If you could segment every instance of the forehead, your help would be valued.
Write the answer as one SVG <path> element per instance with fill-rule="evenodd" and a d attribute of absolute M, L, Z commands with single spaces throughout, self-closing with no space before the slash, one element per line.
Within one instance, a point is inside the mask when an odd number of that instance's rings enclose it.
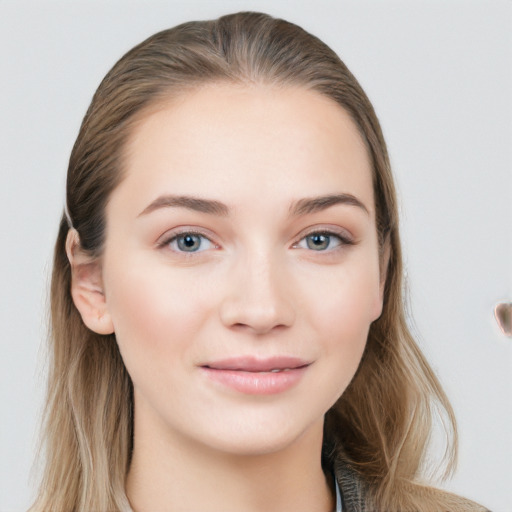
<path fill-rule="evenodd" d="M 230 204 L 276 196 L 284 201 L 296 199 L 300 197 L 333 193 L 351 193 L 365 202 L 369 210 L 373 210 L 373 197 L 371 171 L 366 146 L 355 124 L 346 111 L 332 100 L 318 93 L 301 88 L 282 88 L 258 85 L 209 84 L 154 105 L 137 122 L 125 147 L 125 178 L 114 194 L 137 194 L 131 199 L 147 202 L 164 193 L 199 195 L 221 200 Z"/>

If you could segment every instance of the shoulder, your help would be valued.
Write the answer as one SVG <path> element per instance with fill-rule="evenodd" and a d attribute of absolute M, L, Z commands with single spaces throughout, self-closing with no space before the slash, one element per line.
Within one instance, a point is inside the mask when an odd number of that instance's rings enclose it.
<path fill-rule="evenodd" d="M 396 504 L 395 510 L 388 512 L 490 512 L 488 509 L 470 500 L 448 492 L 428 486 L 410 482 L 404 482 L 399 485 L 394 495 L 394 500 Z M 371 488 L 366 484 L 364 480 L 351 466 L 339 460 L 334 465 L 335 476 L 341 491 L 343 503 L 343 512 L 382 512 L 373 503 Z"/>

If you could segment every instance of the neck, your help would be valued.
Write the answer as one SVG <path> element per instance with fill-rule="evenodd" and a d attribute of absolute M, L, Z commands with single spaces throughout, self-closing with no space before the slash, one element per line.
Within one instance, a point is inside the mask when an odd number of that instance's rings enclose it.
<path fill-rule="evenodd" d="M 253 455 L 224 453 L 169 432 L 159 436 L 146 419 L 136 414 L 134 428 L 134 450 L 126 484 L 127 494 L 135 512 L 166 511 L 177 510 L 188 512 L 200 510 L 206 512 L 261 512 L 265 511 L 328 512 L 334 510 L 334 497 L 330 479 L 324 475 L 321 464 L 322 424 L 314 425 L 298 439 L 283 449 L 269 453 Z"/>

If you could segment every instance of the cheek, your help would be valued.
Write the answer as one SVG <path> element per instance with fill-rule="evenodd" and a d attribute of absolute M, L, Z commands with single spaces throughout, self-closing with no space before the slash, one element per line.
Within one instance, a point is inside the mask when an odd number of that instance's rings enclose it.
<path fill-rule="evenodd" d="M 151 271 L 151 265 L 144 265 L 133 261 L 131 265 L 119 265 L 112 271 L 106 275 L 105 284 L 107 304 L 111 315 L 118 344 L 125 364 L 133 380 L 137 383 L 137 376 L 143 372 L 167 373 L 170 366 L 182 366 L 192 359 L 193 342 L 209 317 L 210 308 L 204 295 L 198 293 L 198 288 L 189 278 L 185 284 L 179 276 L 170 272 Z"/>
<path fill-rule="evenodd" d="M 318 287 L 316 297 L 309 301 L 309 307 L 315 311 L 315 316 L 334 331 L 359 332 L 368 330 L 369 326 L 374 319 L 376 310 L 380 303 L 380 284 L 378 268 L 376 264 L 366 264 L 362 260 L 359 265 L 348 266 L 329 273 Z M 309 292 L 307 296 L 313 296 Z"/>
<path fill-rule="evenodd" d="M 369 328 L 371 323 L 368 319 L 368 315 L 363 312 L 361 307 L 358 307 L 357 301 L 352 294 L 351 299 L 342 298 L 332 302 L 324 311 L 324 322 L 327 326 L 325 333 L 325 349 L 329 359 L 335 367 L 342 367 L 343 371 L 349 381 L 355 372 L 363 353 L 366 344 Z"/>
<path fill-rule="evenodd" d="M 338 392 L 343 391 L 352 378 L 358 366 L 365 348 L 369 329 L 375 315 L 375 305 L 379 298 L 379 282 L 378 271 L 373 271 L 371 267 L 365 266 L 360 269 L 352 267 L 350 272 L 340 272 L 331 276 L 323 283 L 322 292 L 322 300 L 313 300 L 309 302 L 308 308 L 311 313 L 310 322 L 315 328 L 322 342 L 322 349 L 326 355 L 326 359 L 330 371 L 338 376 Z"/>

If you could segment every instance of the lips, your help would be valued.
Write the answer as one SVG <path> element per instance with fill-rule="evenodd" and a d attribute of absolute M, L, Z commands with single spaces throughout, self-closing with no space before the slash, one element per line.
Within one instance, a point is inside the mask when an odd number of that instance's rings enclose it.
<path fill-rule="evenodd" d="M 249 356 L 212 361 L 199 367 L 207 377 L 223 387 L 229 388 L 239 393 L 254 395 L 267 395 L 281 393 L 295 386 L 299 382 L 311 363 L 305 360 L 296 357 L 282 356 L 260 359 Z"/>
<path fill-rule="evenodd" d="M 281 356 L 264 359 L 259 359 L 250 357 L 240 357 L 227 359 L 213 362 L 203 365 L 205 367 L 216 370 L 226 370 L 252 372 L 256 373 L 267 372 L 276 372 L 296 369 L 309 365 L 307 361 L 295 357 Z"/>

